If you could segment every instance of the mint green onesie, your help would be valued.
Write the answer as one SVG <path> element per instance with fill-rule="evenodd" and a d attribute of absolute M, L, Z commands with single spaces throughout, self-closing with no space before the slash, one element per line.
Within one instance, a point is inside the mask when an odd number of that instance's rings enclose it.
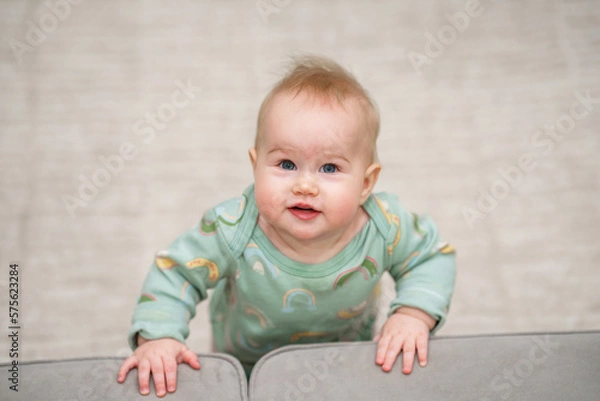
<path fill-rule="evenodd" d="M 371 340 L 373 323 L 377 310 L 380 278 L 386 270 L 396 281 L 397 296 L 391 303 L 389 313 L 404 305 L 419 308 L 434 317 L 438 322 L 434 331 L 444 324 L 454 286 L 455 276 L 454 247 L 440 240 L 436 227 L 429 218 L 406 212 L 399 204 L 397 198 L 387 193 L 372 194 L 363 206 L 371 219 L 342 251 L 326 262 L 315 264 L 305 264 L 289 259 L 275 248 L 257 224 L 258 211 L 254 199 L 254 186 L 249 186 L 241 197 L 225 201 L 207 212 L 196 227 L 177 238 L 167 250 L 158 252 L 146 280 L 132 319 L 129 344 L 135 350 L 137 333 L 148 339 L 168 337 L 184 342 L 189 333 L 188 322 L 194 316 L 197 303 L 207 298 L 209 289 L 214 289 L 210 302 L 212 329 L 217 350 L 237 357 L 248 370 L 264 354 L 282 345 L 318 342 Z"/>

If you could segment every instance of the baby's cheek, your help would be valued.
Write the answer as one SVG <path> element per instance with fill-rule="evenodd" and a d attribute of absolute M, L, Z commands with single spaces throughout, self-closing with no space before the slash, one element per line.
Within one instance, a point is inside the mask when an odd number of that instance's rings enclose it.
<path fill-rule="evenodd" d="M 275 193 L 267 188 L 262 188 L 255 192 L 255 199 L 259 213 L 265 217 L 270 221 L 274 216 L 276 214 L 277 206 L 283 204 L 283 201 L 280 196 Z"/>
<path fill-rule="evenodd" d="M 260 214 L 265 214 L 269 207 L 269 199 L 265 192 L 257 190 L 255 190 L 255 201 Z"/>
<path fill-rule="evenodd" d="M 345 221 L 355 216 L 359 206 L 355 199 L 347 196 L 342 196 L 337 198 L 335 202 L 335 212 L 336 220 Z"/>

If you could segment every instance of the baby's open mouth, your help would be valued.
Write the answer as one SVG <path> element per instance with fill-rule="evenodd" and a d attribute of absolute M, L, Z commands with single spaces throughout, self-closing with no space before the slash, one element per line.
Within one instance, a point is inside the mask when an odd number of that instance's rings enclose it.
<path fill-rule="evenodd" d="M 294 209 L 299 210 L 312 211 L 316 211 L 313 208 L 307 207 L 306 207 L 295 206 L 291 208 Z"/>
<path fill-rule="evenodd" d="M 316 210 L 308 205 L 298 205 L 287 208 L 296 218 L 303 220 L 310 220 L 316 217 L 320 214 L 320 211 Z"/>

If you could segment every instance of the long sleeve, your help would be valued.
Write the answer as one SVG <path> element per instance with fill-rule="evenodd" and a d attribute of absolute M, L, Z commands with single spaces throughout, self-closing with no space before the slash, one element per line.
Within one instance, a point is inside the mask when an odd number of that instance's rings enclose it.
<path fill-rule="evenodd" d="M 199 224 L 176 239 L 167 250 L 158 252 L 144 282 L 142 292 L 132 318 L 132 326 L 127 340 L 133 350 L 137 347 L 137 333 L 148 339 L 155 339 L 169 337 L 183 342 L 189 335 L 188 321 L 194 317 L 197 303 L 207 298 L 207 290 L 214 287 L 220 279 L 231 274 L 235 262 L 227 243 L 221 232 L 215 209 L 211 209 L 203 217 Z"/>
<path fill-rule="evenodd" d="M 455 263 L 455 251 L 453 247 L 440 239 L 437 227 L 429 217 L 410 213 L 403 209 L 392 195 L 388 195 L 386 200 L 389 208 L 389 217 L 397 228 L 393 244 L 390 272 L 396 283 L 397 296 L 390 304 L 390 315 L 401 306 L 411 306 L 422 310 L 436 319 L 437 323 L 432 332 L 439 330 L 446 320 L 455 283 L 456 268 Z"/>

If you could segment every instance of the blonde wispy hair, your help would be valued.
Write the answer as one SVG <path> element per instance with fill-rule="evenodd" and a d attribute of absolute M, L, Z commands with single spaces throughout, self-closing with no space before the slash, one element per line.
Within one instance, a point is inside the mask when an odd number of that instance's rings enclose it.
<path fill-rule="evenodd" d="M 368 142 L 372 148 L 373 161 L 377 160 L 376 143 L 380 127 L 380 116 L 376 105 L 367 92 L 352 74 L 332 60 L 321 56 L 309 55 L 293 56 L 290 68 L 285 76 L 277 82 L 262 102 L 258 115 L 255 142 L 257 148 L 262 132 L 264 120 L 274 99 L 279 95 L 285 93 L 289 94 L 294 98 L 299 95 L 303 94 L 343 108 L 350 102 L 356 102 L 363 114 Z"/>

